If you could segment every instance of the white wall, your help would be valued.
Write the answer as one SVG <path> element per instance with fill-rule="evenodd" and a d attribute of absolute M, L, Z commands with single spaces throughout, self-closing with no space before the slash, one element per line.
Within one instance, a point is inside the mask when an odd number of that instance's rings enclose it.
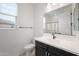
<path fill-rule="evenodd" d="M 23 47 L 30 42 L 33 36 L 33 29 L 22 29 L 16 28 L 18 29 L 0 29 L 0 54 L 4 54 L 3 55 L 5 54 L 8 55 L 6 54 L 11 55 L 18 55 L 18 54 Z M 32 26 L 33 28 L 33 9 L 32 4 L 18 4 L 18 11 L 17 22 L 17 26 L 23 26 L 27 27 L 28 26 Z"/>
<path fill-rule="evenodd" d="M 43 34 L 43 20 L 44 14 L 46 11 L 47 4 L 45 3 L 37 3 L 39 4 L 34 4 L 34 36 L 42 36 Z"/>

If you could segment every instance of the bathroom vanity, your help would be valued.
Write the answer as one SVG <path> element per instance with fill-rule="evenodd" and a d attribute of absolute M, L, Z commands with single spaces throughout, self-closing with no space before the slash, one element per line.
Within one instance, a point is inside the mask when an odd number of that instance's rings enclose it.
<path fill-rule="evenodd" d="M 62 35 L 58 34 L 56 36 L 58 37 L 54 39 L 51 38 L 53 37 L 49 34 L 45 34 L 44 36 L 37 38 L 35 38 L 35 42 L 36 48 L 35 46 L 36 51 L 35 49 L 36 53 L 36 56 L 75 56 L 79 55 L 79 47 L 78 49 L 79 43 L 78 45 L 79 40 L 77 39 L 78 37 L 73 37 L 75 36 L 71 37 L 73 36 Z M 74 41 L 74 38 L 75 38 L 76 41 Z M 71 39 L 72 39 L 72 40 L 71 41 Z"/>
<path fill-rule="evenodd" d="M 36 41 L 36 56 L 76 56 L 76 55 L 72 53 L 61 49 L 54 46 L 51 46 L 38 41 Z"/>
<path fill-rule="evenodd" d="M 45 22 L 46 20 L 45 25 L 45 31 L 44 29 L 45 33 L 44 31 L 45 34 L 44 35 L 40 37 L 36 37 L 35 39 L 36 51 L 35 49 L 36 53 L 36 56 L 77 56 L 78 55 L 79 57 L 79 12 L 78 14 L 79 10 L 79 4 L 70 4 L 61 8 L 59 8 L 55 10 L 53 10 L 49 12 L 44 15 L 45 17 Z M 49 34 L 50 33 L 58 33 L 60 34 L 55 34 L 56 38 L 54 39 L 53 40 L 53 35 Z"/>

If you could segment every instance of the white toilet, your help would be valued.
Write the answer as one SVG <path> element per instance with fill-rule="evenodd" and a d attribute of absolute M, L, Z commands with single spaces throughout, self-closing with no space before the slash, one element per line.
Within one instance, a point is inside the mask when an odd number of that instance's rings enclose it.
<path fill-rule="evenodd" d="M 25 51 L 25 55 L 28 56 L 34 56 L 35 54 L 35 45 L 34 44 L 30 44 L 24 47 Z"/>
<path fill-rule="evenodd" d="M 19 56 L 35 56 L 35 42 L 32 41 L 32 42 L 24 47 L 21 52 Z"/>

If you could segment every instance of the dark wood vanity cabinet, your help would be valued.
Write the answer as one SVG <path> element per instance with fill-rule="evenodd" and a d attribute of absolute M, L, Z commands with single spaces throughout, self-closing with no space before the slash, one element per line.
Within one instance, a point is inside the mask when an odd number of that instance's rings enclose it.
<path fill-rule="evenodd" d="M 35 46 L 36 44 L 35 48 L 35 52 L 36 56 L 46 56 L 48 52 L 47 51 L 47 45 L 44 44 L 37 41 L 35 41 Z"/>
<path fill-rule="evenodd" d="M 48 45 L 38 41 L 35 41 L 35 46 L 36 44 L 35 48 L 35 52 L 36 56 L 78 56 L 76 55 L 71 53 L 60 49 L 56 47 Z"/>

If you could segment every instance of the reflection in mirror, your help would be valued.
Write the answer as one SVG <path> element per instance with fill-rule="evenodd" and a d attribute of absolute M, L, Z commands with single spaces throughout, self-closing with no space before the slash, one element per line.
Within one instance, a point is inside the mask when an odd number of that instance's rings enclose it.
<path fill-rule="evenodd" d="M 74 8 L 73 9 L 73 17 L 74 21 L 73 19 L 74 29 L 75 31 L 79 31 L 79 4 L 77 3 L 73 4 Z"/>
<path fill-rule="evenodd" d="M 0 3 L 0 28 L 14 28 L 16 25 L 16 21 L 17 11 L 17 7 L 16 3 Z"/>
<path fill-rule="evenodd" d="M 63 4 L 56 4 L 51 6 L 53 6 L 50 12 L 45 13 L 44 17 L 45 17 L 45 32 L 48 32 L 48 33 L 58 33 L 58 34 L 72 35 L 72 26 L 71 26 L 71 23 L 72 23 L 72 4 L 64 4 L 64 3 Z M 57 7 L 55 8 L 55 6 Z M 62 8 L 61 6 L 63 6 Z M 58 6 L 60 6 L 58 7 Z M 54 9 L 53 8 L 54 7 Z M 60 7 L 60 8 L 59 8 Z"/>

